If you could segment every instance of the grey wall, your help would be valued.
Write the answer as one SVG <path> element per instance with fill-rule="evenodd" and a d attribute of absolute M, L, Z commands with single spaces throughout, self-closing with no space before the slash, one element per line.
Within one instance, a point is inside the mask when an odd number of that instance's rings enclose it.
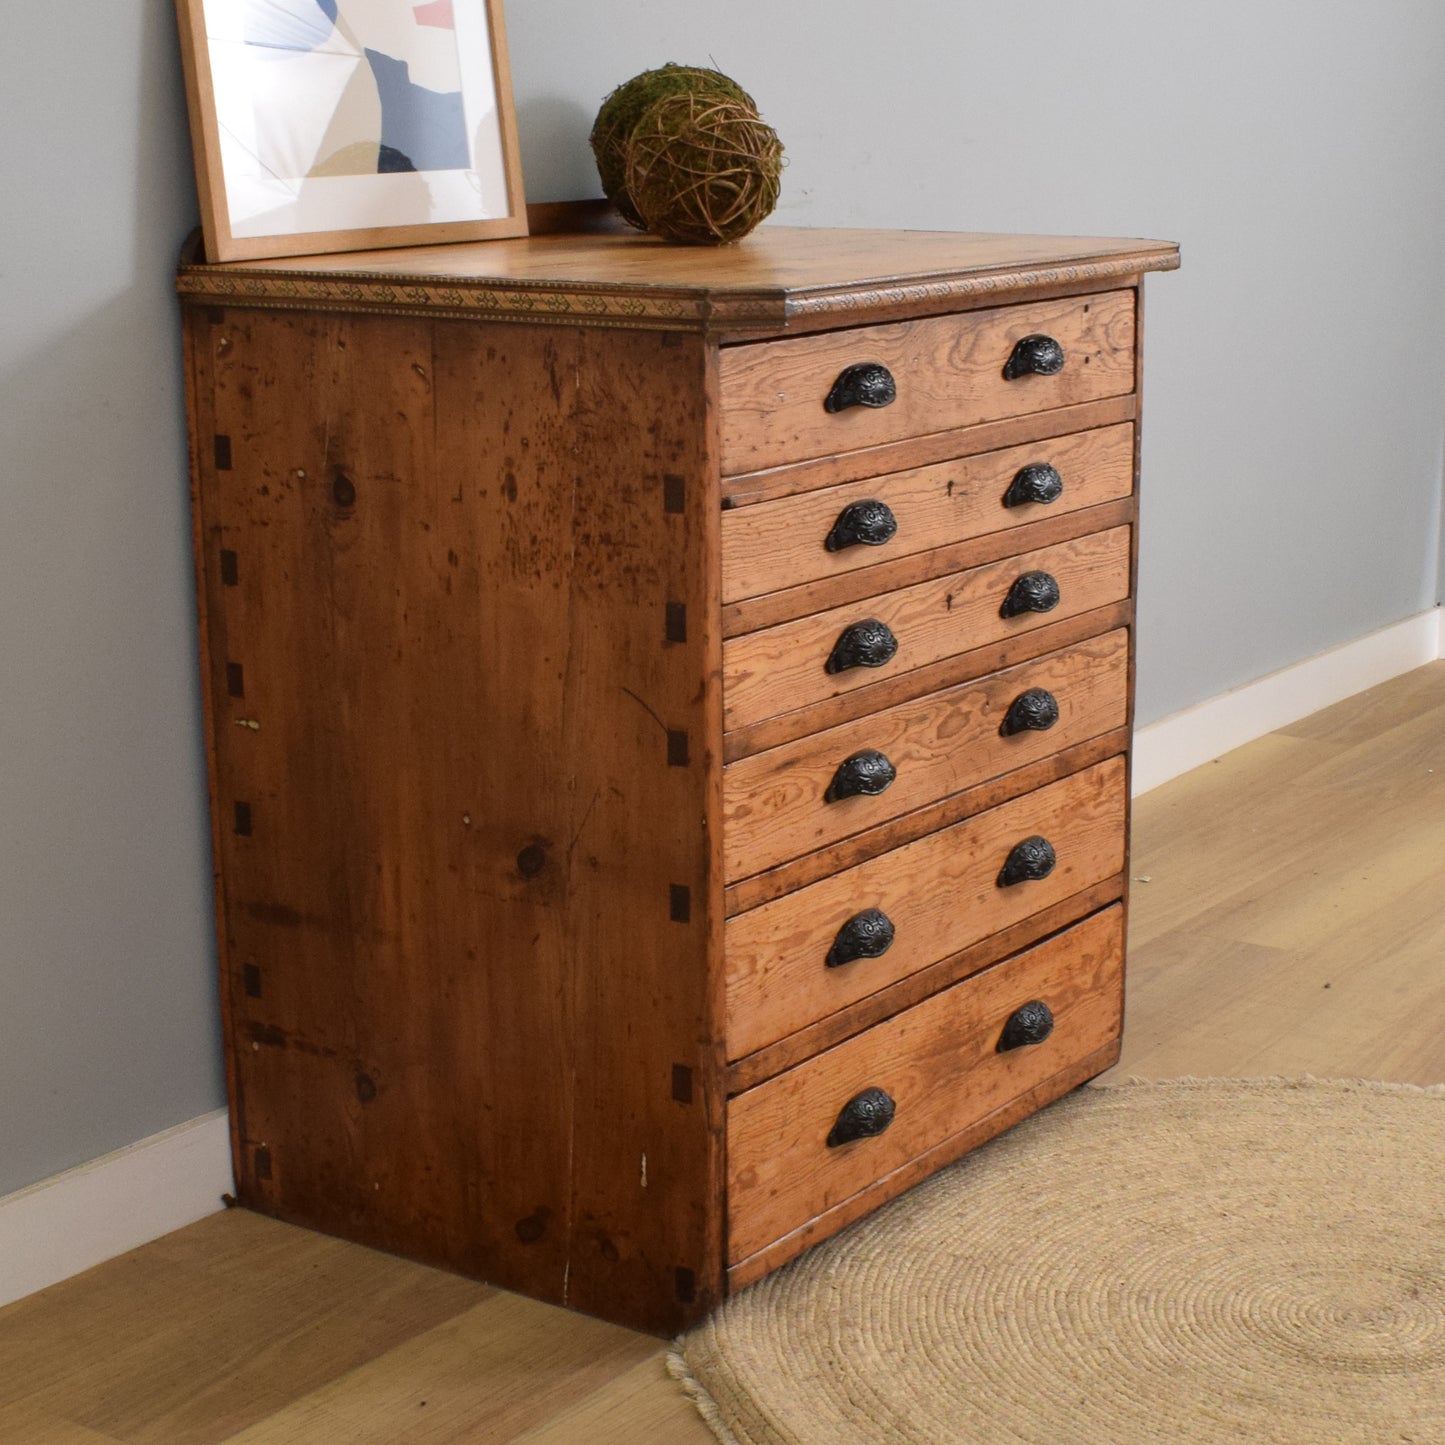
<path fill-rule="evenodd" d="M 8 136 L 0 152 L 0 703 L 0 1193 L 123 1145 L 223 1103 L 210 937 L 209 864 L 197 711 L 177 316 L 167 277 L 195 212 L 172 14 L 163 0 L 90 0 L 82 23 L 73 6 L 15 6 L 0 64 Z"/>
<path fill-rule="evenodd" d="M 1186 269 L 1150 281 L 1139 719 L 1147 721 L 1425 608 L 1437 598 L 1445 356 L 1442 274 L 1445 13 L 1426 0 L 1317 5 L 1301 0 L 1222 0 L 1191 8 L 1141 0 L 1039 0 L 1010 8 L 976 0 L 728 0 L 510 0 L 509 27 L 530 197 L 541 200 L 596 193 L 584 139 L 598 100 L 623 77 L 669 59 L 715 62 L 751 89 L 789 147 L 782 222 L 1141 235 L 1181 240 Z M 172 262 L 195 214 L 170 0 L 84 0 L 80 7 L 21 6 L 0 59 L 9 134 L 0 161 L 0 983 L 0 1193 L 221 1104 L 211 947 Z"/>

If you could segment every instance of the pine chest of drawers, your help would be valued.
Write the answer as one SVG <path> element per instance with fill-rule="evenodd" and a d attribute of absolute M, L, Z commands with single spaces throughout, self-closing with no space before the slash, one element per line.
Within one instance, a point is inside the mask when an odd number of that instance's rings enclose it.
<path fill-rule="evenodd" d="M 656 1332 L 676 1330 L 737 1289 L 1113 1062 L 1121 1027 L 1142 275 L 1178 264 L 1165 243 L 766 228 L 737 248 L 699 251 L 608 233 L 182 269 L 223 1006 L 238 1194 L 252 1208 Z"/>

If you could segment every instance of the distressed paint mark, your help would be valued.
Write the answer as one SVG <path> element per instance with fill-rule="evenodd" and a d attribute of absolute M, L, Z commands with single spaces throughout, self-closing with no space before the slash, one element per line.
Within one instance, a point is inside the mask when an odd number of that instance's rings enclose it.
<path fill-rule="evenodd" d="M 258 720 L 246 718 L 238 718 L 234 720 L 235 725 L 244 728 L 254 731 L 259 731 L 261 726 Z"/>
<path fill-rule="evenodd" d="M 640 1180 L 641 1188 L 645 1189 L 648 1187 L 647 1158 L 645 1150 L 641 1156 L 641 1171 Z"/>

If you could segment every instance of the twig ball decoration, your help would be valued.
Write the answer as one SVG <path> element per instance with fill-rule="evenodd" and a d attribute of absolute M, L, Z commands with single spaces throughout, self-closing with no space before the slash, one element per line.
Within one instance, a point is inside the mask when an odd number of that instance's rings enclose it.
<path fill-rule="evenodd" d="M 753 105 L 713 94 L 690 92 L 670 95 L 654 102 L 636 124 L 626 145 L 626 190 L 647 230 L 665 239 L 694 244 L 725 244 L 747 235 L 773 211 L 778 200 L 784 149 L 775 131 L 759 118 Z"/>
<path fill-rule="evenodd" d="M 728 77 L 717 70 L 671 64 L 639 74 L 610 93 L 603 102 L 589 137 L 605 194 L 629 224 L 641 228 L 643 224 L 626 188 L 626 146 L 636 124 L 655 102 L 667 96 L 691 92 L 704 93 L 714 92 L 756 110 L 753 99 Z"/>

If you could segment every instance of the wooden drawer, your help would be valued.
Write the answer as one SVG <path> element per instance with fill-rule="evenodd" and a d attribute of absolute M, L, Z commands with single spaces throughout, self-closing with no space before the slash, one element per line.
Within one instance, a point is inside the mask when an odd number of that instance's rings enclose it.
<path fill-rule="evenodd" d="M 743 1260 L 1105 1046 L 1120 1034 L 1122 1018 L 1123 909 L 1115 905 L 1024 953 L 1004 961 L 730 1101 L 726 1124 L 730 1263 Z M 883 1132 L 830 1147 L 828 1141 L 849 1101 L 876 1088 L 894 1103 L 892 1122 Z M 1052 1013 L 1053 1028 L 1042 1042 L 999 1050 L 1006 1024 L 1023 1005 L 1039 1001 Z"/>
<path fill-rule="evenodd" d="M 1134 427 L 1124 423 L 725 511 L 722 520 L 722 581 L 725 604 L 852 571 L 882 562 L 1128 496 L 1133 488 Z M 1009 491 L 1025 468 L 1052 468 L 1062 489 L 1051 501 L 1025 500 L 1026 484 Z M 883 536 L 885 541 L 851 539 Z"/>
<path fill-rule="evenodd" d="M 918 699 L 738 761 L 724 770 L 724 858 L 729 884 L 1119 727 L 1126 722 L 1128 637 L 1122 629 L 1026 664 Z M 826 800 L 831 789 L 847 777 L 847 763 L 867 751 L 883 755 L 895 776 L 883 791 Z"/>
<path fill-rule="evenodd" d="M 1119 527 L 959 573 L 955 573 L 728 640 L 723 647 L 725 728 L 734 729 L 847 692 L 978 646 L 1123 599 L 1129 592 L 1130 528 Z M 897 649 L 878 665 L 859 665 L 831 673 L 826 668 L 840 641 L 864 623 L 882 623 Z M 1057 584 L 1058 600 L 1051 608 L 1004 617 L 1001 608 L 1018 578 L 1042 571 Z"/>
<path fill-rule="evenodd" d="M 1134 291 L 1120 291 L 724 348 L 720 364 L 722 473 L 731 476 L 941 431 L 1131 392 L 1134 388 Z M 887 368 L 896 389 L 896 400 L 879 407 L 858 405 L 830 413 L 824 403 L 847 368 L 871 363 Z M 1064 366 L 1054 375 L 1027 374 L 1008 380 L 1003 373 L 1018 341 L 1037 334 L 1054 338 L 1063 349 Z"/>
<path fill-rule="evenodd" d="M 725 928 L 727 1057 L 740 1058 L 1122 871 L 1127 802 L 1123 759 L 1115 758 L 729 919 Z M 846 924 L 869 909 L 884 913 L 894 929 L 893 941 L 881 955 L 829 966 L 828 960 Z M 1018 842 L 1037 835 L 1049 839 L 1057 862 L 1047 876 L 1001 887 L 999 874 Z"/>

